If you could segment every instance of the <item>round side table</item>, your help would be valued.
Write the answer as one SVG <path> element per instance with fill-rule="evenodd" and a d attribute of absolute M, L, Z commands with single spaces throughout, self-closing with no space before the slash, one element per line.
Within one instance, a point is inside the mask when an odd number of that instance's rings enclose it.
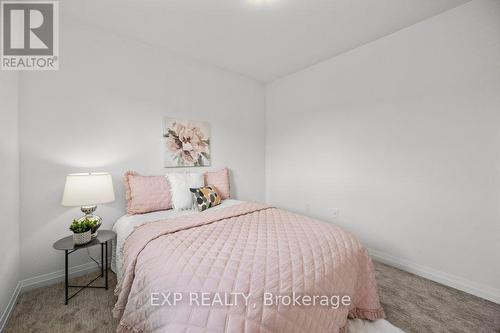
<path fill-rule="evenodd" d="M 110 230 L 98 230 L 97 237 L 87 244 L 79 245 L 74 244 L 72 235 L 61 239 L 60 239 L 53 244 L 53 249 L 64 251 L 65 253 L 65 304 L 67 305 L 69 300 L 75 296 L 81 291 L 86 288 L 99 288 L 108 289 L 108 242 L 116 238 L 116 233 Z M 68 258 L 70 254 L 81 249 L 86 249 L 100 244 L 101 248 L 101 274 L 85 285 L 69 285 L 68 266 Z M 91 284 L 98 279 L 103 277 L 105 278 L 105 282 L 104 286 L 92 286 Z M 69 296 L 69 288 L 79 288 L 73 295 Z"/>

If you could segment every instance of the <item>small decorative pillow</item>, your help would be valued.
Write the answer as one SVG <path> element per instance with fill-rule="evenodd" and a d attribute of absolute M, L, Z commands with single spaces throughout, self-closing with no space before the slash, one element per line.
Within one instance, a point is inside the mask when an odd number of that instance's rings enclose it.
<path fill-rule="evenodd" d="M 222 200 L 226 200 L 226 199 L 230 198 L 230 191 L 229 170 L 226 168 L 221 169 L 221 170 L 213 172 L 205 172 L 204 176 L 205 178 L 205 185 L 213 185 L 220 195 Z"/>
<path fill-rule="evenodd" d="M 202 187 L 204 184 L 203 174 L 199 173 L 170 173 L 166 175 L 166 177 L 170 185 L 170 189 L 171 193 L 173 206 L 175 210 L 184 210 L 193 208 L 193 198 L 189 188 L 195 188 Z"/>
<path fill-rule="evenodd" d="M 221 202 L 221 197 L 217 191 L 214 186 L 208 185 L 210 186 L 206 186 L 198 188 L 191 188 L 190 190 L 193 194 L 194 200 L 196 206 L 200 212 L 212 207 L 219 205 Z"/>
<path fill-rule="evenodd" d="M 124 175 L 124 181 L 126 193 L 127 207 L 127 213 L 130 215 L 139 214 L 168 209 L 172 208 L 172 202 L 168 183 L 165 177 L 161 176 L 142 176 L 136 172 L 132 171 L 127 171 Z"/>

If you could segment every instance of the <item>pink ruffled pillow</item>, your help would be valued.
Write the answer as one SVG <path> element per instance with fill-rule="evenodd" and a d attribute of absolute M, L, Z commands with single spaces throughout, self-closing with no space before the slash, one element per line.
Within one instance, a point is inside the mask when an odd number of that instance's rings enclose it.
<path fill-rule="evenodd" d="M 126 193 L 127 207 L 127 214 L 132 215 L 139 214 L 168 209 L 172 208 L 172 203 L 169 185 L 165 176 L 142 176 L 136 172 L 132 171 L 127 171 L 124 175 L 124 180 Z"/>
<path fill-rule="evenodd" d="M 213 172 L 205 172 L 204 176 L 205 180 L 205 186 L 211 185 L 215 186 L 216 190 L 221 196 L 223 200 L 230 198 L 230 191 L 229 170 L 226 168 Z"/>

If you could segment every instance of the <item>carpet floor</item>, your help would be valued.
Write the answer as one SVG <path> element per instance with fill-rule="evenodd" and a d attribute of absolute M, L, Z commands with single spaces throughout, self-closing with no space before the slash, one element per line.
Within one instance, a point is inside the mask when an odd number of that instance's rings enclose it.
<path fill-rule="evenodd" d="M 479 298 L 402 271 L 380 263 L 375 263 L 381 301 L 386 311 L 388 321 L 408 333 L 441 333 L 445 332 L 464 333 L 500 333 L 500 305 Z M 96 289 L 86 289 L 69 301 L 69 305 L 64 305 L 64 287 L 62 283 L 30 291 L 21 295 L 4 333 L 64 333 L 75 332 L 79 333 L 96 332 L 101 333 L 114 332 L 117 324 L 111 312 L 115 299 L 113 292 L 116 283 L 114 274 L 110 274 L 110 290 Z M 93 273 L 86 276 L 73 279 L 72 283 L 83 284 L 85 280 L 94 277 L 98 273 Z"/>

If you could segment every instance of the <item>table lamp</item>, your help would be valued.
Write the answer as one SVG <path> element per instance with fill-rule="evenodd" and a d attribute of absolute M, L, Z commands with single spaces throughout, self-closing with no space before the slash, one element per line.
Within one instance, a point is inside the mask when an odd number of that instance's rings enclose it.
<path fill-rule="evenodd" d="M 79 207 L 85 215 L 78 220 L 90 219 L 90 220 L 99 222 L 96 229 L 100 226 L 102 218 L 93 214 L 97 208 L 97 204 L 101 204 L 111 202 L 115 200 L 112 178 L 109 173 L 80 173 L 67 175 L 62 201 L 62 206 Z M 97 235 L 95 232 L 94 237 Z"/>

